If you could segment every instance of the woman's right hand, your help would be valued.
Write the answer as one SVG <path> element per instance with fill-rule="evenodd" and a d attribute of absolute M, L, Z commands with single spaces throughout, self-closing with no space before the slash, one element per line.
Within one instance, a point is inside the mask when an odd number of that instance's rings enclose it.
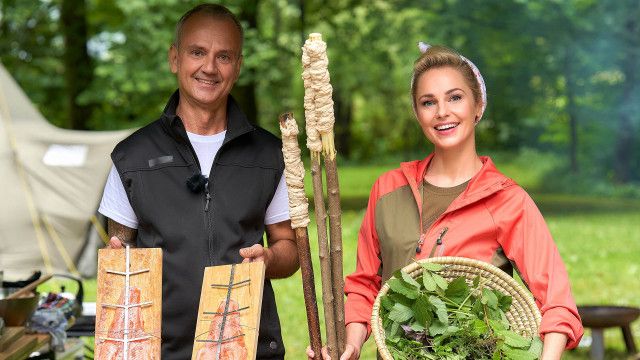
<path fill-rule="evenodd" d="M 356 346 L 351 344 L 347 344 L 343 353 L 340 357 L 340 360 L 355 360 L 359 359 L 360 354 L 360 350 Z M 321 351 L 323 360 L 332 360 L 328 353 L 327 346 L 323 346 Z M 306 350 L 307 355 L 309 360 L 313 360 L 315 355 L 314 351 L 313 351 L 309 345 Z"/>

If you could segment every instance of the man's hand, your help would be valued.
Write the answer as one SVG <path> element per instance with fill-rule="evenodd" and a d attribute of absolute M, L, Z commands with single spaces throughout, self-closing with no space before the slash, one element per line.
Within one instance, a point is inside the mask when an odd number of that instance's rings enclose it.
<path fill-rule="evenodd" d="M 257 261 L 263 261 L 265 264 L 265 269 L 269 264 L 272 257 L 271 249 L 265 248 L 261 244 L 256 244 L 250 247 L 240 249 L 240 255 L 244 258 L 242 263 Z"/>
<path fill-rule="evenodd" d="M 133 229 L 118 223 L 109 218 L 107 224 L 108 230 L 108 234 L 110 237 L 110 239 L 108 247 L 112 249 L 120 249 L 125 247 L 125 244 L 129 244 L 129 246 L 134 247 L 137 233 L 137 229 Z"/>
<path fill-rule="evenodd" d="M 113 249 L 121 249 L 125 247 L 118 237 L 114 236 L 112 236 L 109 241 L 108 248 Z"/>

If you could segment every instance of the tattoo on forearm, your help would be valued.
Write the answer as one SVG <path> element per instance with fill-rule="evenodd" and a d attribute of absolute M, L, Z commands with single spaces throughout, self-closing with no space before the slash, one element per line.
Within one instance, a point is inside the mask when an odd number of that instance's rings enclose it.
<path fill-rule="evenodd" d="M 108 232 L 109 238 L 115 236 L 123 242 L 123 244 L 127 244 L 134 247 L 137 231 L 137 229 L 133 229 L 116 222 L 108 218 Z"/>

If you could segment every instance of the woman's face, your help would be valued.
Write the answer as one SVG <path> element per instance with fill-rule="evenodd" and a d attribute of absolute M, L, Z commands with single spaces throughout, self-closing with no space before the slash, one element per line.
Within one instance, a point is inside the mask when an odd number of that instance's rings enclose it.
<path fill-rule="evenodd" d="M 481 110 L 481 104 L 476 102 L 470 88 L 459 71 L 451 67 L 442 67 L 428 70 L 420 76 L 416 84 L 415 107 L 417 119 L 426 137 L 433 143 L 437 150 L 459 149 L 468 146 L 475 146 L 475 120 Z"/>

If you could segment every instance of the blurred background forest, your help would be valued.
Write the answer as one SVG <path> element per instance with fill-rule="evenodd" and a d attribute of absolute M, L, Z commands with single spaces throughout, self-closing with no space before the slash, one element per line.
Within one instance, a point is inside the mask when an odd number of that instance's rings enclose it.
<path fill-rule="evenodd" d="M 299 0 L 243 0 L 222 2 L 238 14 L 246 29 L 244 69 L 234 92 L 251 119 L 277 134 L 277 114 L 291 109 L 302 122 L 301 44 L 310 32 L 321 32 L 328 45 L 336 114 L 337 148 L 346 163 L 376 163 L 423 157 L 429 149 L 414 120 L 408 95 L 412 63 L 418 55 L 417 41 L 449 45 L 474 61 L 485 75 L 490 102 L 480 127 L 478 146 L 481 153 L 540 154 L 553 156 L 527 156 L 532 163 L 542 158 L 551 171 L 538 189 L 640 198 L 640 2 L 636 0 L 604 1 L 587 0 L 545 1 L 505 0 L 360 1 L 352 0 L 303 1 Z M 95 130 L 128 128 L 142 125 L 156 119 L 177 83 L 167 66 L 166 55 L 178 16 L 198 2 L 175 0 L 0 0 L 0 60 L 49 120 L 60 127 Z"/>
<path fill-rule="evenodd" d="M 479 153 L 493 155 L 499 168 L 529 190 L 542 210 L 565 261 L 578 304 L 609 304 L 640 306 L 639 258 L 640 250 L 640 102 L 640 0 L 389 0 L 239 0 L 222 2 L 239 16 L 245 27 L 244 66 L 233 93 L 251 120 L 279 135 L 277 120 L 279 113 L 292 110 L 303 129 L 301 46 L 310 32 L 321 32 L 327 44 L 336 118 L 336 145 L 339 155 L 345 263 L 345 275 L 355 268 L 355 239 L 373 179 L 402 160 L 422 158 L 431 150 L 412 115 L 409 86 L 413 62 L 418 56 L 417 41 L 451 46 L 472 60 L 481 69 L 488 88 L 488 107 L 477 131 Z M 167 53 L 178 17 L 199 2 L 178 0 L 0 0 L 0 60 L 48 120 L 59 127 L 94 130 L 122 129 L 141 126 L 156 119 L 177 84 L 167 65 Z M 293 277 L 275 282 L 283 329 L 299 327 L 304 321 L 304 306 L 300 292 L 300 272 Z M 302 359 L 309 339 L 293 330 L 284 335 L 289 359 Z M 626 359 L 623 342 L 616 328 L 607 337 L 607 359 Z M 95 301 L 95 280 L 85 282 L 87 301 Z M 587 359 L 586 348 L 568 354 L 567 359 Z M 363 358 L 375 358 L 374 346 L 371 341 L 365 347 Z M 640 320 L 632 326 L 636 336 L 640 331 Z M 315 239 L 315 223 L 310 226 L 310 239 Z M 317 258 L 313 257 L 318 277 Z"/>

